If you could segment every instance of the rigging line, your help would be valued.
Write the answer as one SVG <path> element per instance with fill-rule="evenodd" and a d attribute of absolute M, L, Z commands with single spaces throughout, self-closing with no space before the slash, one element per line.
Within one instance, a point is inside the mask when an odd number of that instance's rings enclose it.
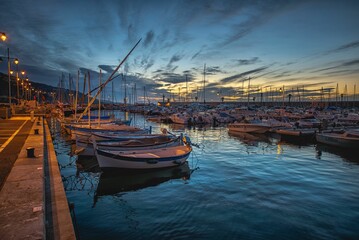
<path fill-rule="evenodd" d="M 98 96 L 106 85 L 107 85 L 107 83 L 111 81 L 113 77 L 118 70 L 127 59 L 129 56 L 137 46 L 140 42 L 143 39 L 139 39 L 139 40 L 130 51 L 126 56 L 120 63 L 112 73 L 106 82 L 100 86 L 100 88 L 96 94 L 91 100 L 88 104 L 84 111 L 82 112 L 80 116 L 77 120 L 77 122 L 85 115 L 93 103 L 94 103 Z"/>
<path fill-rule="evenodd" d="M 103 83 L 101 84 L 97 87 L 93 89 L 88 93 L 84 94 L 84 96 L 88 96 L 86 95 L 90 94 L 98 89 L 105 86 L 102 86 L 106 83 Z M 115 76 L 111 79 L 109 80 L 111 81 L 115 79 L 120 76 L 122 75 L 120 74 L 119 74 Z"/>

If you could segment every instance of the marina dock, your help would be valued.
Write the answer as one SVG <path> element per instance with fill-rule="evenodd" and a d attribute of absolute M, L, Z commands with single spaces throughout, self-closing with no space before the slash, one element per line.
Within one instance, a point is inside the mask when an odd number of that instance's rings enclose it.
<path fill-rule="evenodd" d="M 76 239 L 68 202 L 65 193 L 49 128 L 46 121 L 42 116 L 34 117 L 25 116 L 23 117 L 14 117 L 8 120 L 0 120 L 0 141 L 1 145 L 0 152 L 0 235 L 2 239 Z"/>

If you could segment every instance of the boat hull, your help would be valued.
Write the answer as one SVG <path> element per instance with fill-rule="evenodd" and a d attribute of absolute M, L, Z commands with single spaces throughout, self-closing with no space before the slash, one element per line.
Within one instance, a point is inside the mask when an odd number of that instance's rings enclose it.
<path fill-rule="evenodd" d="M 228 127 L 229 132 L 233 132 L 250 133 L 265 133 L 269 131 L 270 127 L 266 126 L 263 126 L 255 124 L 229 124 Z"/>
<path fill-rule="evenodd" d="M 318 133 L 316 136 L 316 138 L 317 142 L 325 144 L 342 148 L 351 149 L 359 149 L 359 138 L 349 138 L 341 137 L 340 134 L 331 134 L 321 133 L 323 134 Z"/>
<path fill-rule="evenodd" d="M 107 151 L 96 149 L 96 155 L 99 165 L 102 170 L 117 168 L 128 169 L 153 169 L 166 168 L 178 166 L 184 164 L 188 158 L 191 152 L 191 149 L 188 145 L 186 150 L 183 149 L 179 151 L 183 152 L 179 155 L 178 151 L 174 151 L 178 154 L 170 156 L 160 157 L 153 151 L 145 152 L 133 152 L 132 155 L 128 153 L 124 155 L 118 154 L 114 154 Z M 168 151 L 165 148 L 161 151 Z"/>
<path fill-rule="evenodd" d="M 145 150 L 162 148 L 172 146 L 179 145 L 180 143 L 179 139 L 171 138 L 165 136 L 156 136 L 152 138 L 149 136 L 141 138 L 137 137 L 138 138 L 130 138 L 130 137 L 115 141 L 106 141 L 102 143 L 97 143 L 97 147 L 101 150 L 107 150 L 112 151 L 119 150 L 123 151 L 136 150 Z M 94 149 L 92 141 L 84 141 L 77 138 L 76 141 L 77 152 L 76 153 L 77 155 L 86 156 L 91 156 L 95 155 Z M 138 141 L 138 144 L 130 144 L 132 143 L 126 144 L 133 140 Z M 106 144 L 106 142 L 110 143 L 111 144 Z M 150 140 L 153 143 L 149 143 Z M 118 144 L 115 143 L 118 142 Z"/>

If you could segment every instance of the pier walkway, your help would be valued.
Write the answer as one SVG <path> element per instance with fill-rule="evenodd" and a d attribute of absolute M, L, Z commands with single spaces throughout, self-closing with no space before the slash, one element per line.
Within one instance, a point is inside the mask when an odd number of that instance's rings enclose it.
<path fill-rule="evenodd" d="M 20 117 L 9 120 L 0 120 L 0 233 L 1 239 L 76 239 L 69 208 L 62 181 L 49 129 L 46 122 L 41 118 Z"/>

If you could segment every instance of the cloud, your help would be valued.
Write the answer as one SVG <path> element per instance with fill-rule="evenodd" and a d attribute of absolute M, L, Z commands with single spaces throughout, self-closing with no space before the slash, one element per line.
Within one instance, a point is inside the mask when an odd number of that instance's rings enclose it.
<path fill-rule="evenodd" d="M 239 5 L 233 6 L 233 2 L 229 7 L 228 11 L 233 13 L 235 16 L 241 14 L 242 20 L 238 23 L 232 24 L 230 30 L 226 36 L 222 37 L 223 40 L 219 42 L 218 46 L 223 46 L 231 44 L 246 36 L 264 23 L 268 22 L 272 18 L 282 12 L 286 11 L 288 7 L 292 5 L 297 3 L 290 1 L 261 1 L 248 5 L 244 2 L 240 1 L 237 1 Z M 230 13 L 229 16 L 233 16 Z"/>
<path fill-rule="evenodd" d="M 153 79 L 157 79 L 159 81 L 166 83 L 170 83 L 175 84 L 182 83 L 186 82 L 186 76 L 184 75 L 171 72 L 161 72 L 153 77 L 155 78 Z M 188 81 L 188 76 L 187 79 Z"/>
<path fill-rule="evenodd" d="M 239 81 L 244 79 L 241 79 L 251 74 L 253 74 L 261 72 L 267 69 L 269 67 L 261 67 L 256 69 L 255 69 L 238 74 L 228 77 L 221 79 L 220 82 L 226 84 L 224 83 L 237 82 Z"/>
<path fill-rule="evenodd" d="M 337 52 L 345 50 L 348 50 L 359 47 L 359 41 L 354 41 L 356 42 L 352 42 L 341 46 L 333 50 L 329 51 L 330 52 Z"/>
<path fill-rule="evenodd" d="M 147 47 L 148 47 L 151 42 L 153 41 L 154 37 L 154 33 L 151 29 L 151 31 L 147 32 L 145 39 L 143 43 L 144 46 Z"/>
<path fill-rule="evenodd" d="M 341 66 L 346 66 L 344 67 L 349 66 L 358 65 L 359 63 L 359 59 L 355 59 L 357 60 L 353 60 L 348 62 L 344 62 Z"/>
<path fill-rule="evenodd" d="M 215 75 L 219 73 L 226 73 L 218 66 L 210 66 L 206 67 L 205 71 L 206 75 Z"/>
<path fill-rule="evenodd" d="M 203 50 L 201 50 L 197 52 L 191 57 L 191 60 L 195 59 L 201 52 Z"/>
<path fill-rule="evenodd" d="M 259 62 L 259 58 L 258 57 L 254 57 L 250 59 L 243 59 L 235 60 L 236 63 L 237 61 L 238 65 L 251 65 Z"/>
<path fill-rule="evenodd" d="M 182 56 L 178 54 L 176 54 L 172 56 L 167 66 L 171 66 L 172 64 L 181 60 L 183 56 L 182 54 Z"/>
<path fill-rule="evenodd" d="M 355 59 L 355 60 L 348 61 L 338 64 L 334 66 L 320 69 L 312 71 L 312 73 L 322 72 L 325 71 L 339 68 L 355 66 L 355 65 L 359 65 L 359 59 Z"/>
<path fill-rule="evenodd" d="M 108 73 L 112 73 L 115 69 L 115 67 L 111 65 L 98 65 L 99 68 L 107 72 Z"/>

